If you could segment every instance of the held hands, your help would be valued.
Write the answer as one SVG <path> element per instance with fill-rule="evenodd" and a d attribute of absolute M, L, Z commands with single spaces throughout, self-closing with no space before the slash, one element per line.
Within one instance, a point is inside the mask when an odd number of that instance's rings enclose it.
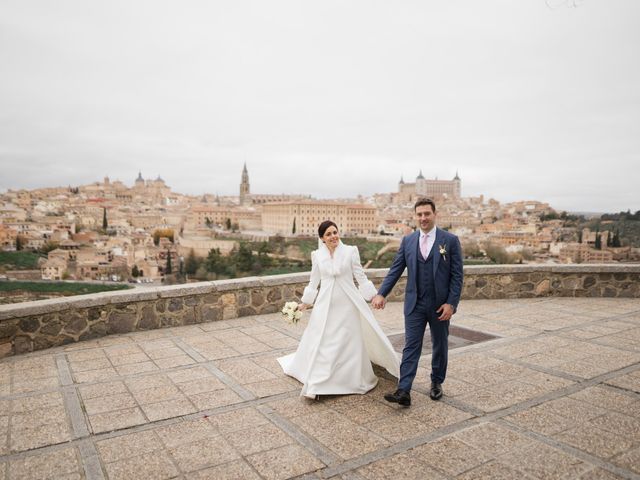
<path fill-rule="evenodd" d="M 453 315 L 454 311 L 454 309 L 452 305 L 448 304 L 445 303 L 436 310 L 440 315 L 437 320 L 446 321 L 450 320 Z"/>
<path fill-rule="evenodd" d="M 386 300 L 382 295 L 378 294 L 371 299 L 371 303 L 374 309 L 384 309 L 386 304 Z"/>

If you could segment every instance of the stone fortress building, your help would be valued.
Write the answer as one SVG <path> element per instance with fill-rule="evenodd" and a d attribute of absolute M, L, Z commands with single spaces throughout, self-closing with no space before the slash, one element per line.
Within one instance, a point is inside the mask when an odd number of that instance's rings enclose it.
<path fill-rule="evenodd" d="M 404 203 L 410 203 L 414 201 L 419 197 L 423 197 L 436 198 L 444 196 L 451 198 L 457 199 L 461 198 L 461 179 L 456 171 L 455 177 L 451 180 L 438 180 L 437 177 L 434 179 L 425 179 L 421 170 L 414 183 L 405 183 L 401 176 L 398 186 L 398 196 L 400 201 Z"/>

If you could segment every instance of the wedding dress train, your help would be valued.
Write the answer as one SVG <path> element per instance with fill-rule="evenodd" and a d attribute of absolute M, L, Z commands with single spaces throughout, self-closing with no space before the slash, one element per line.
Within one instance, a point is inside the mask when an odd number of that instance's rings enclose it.
<path fill-rule="evenodd" d="M 395 376 L 399 377 L 399 358 L 365 301 L 374 297 L 377 292 L 373 284 L 367 278 L 361 265 L 357 247 L 349 246 L 339 243 L 332 257 L 324 244 L 320 242 L 318 250 L 312 253 L 312 270 L 309 285 L 305 288 L 301 301 L 307 304 L 315 303 L 307 326 L 296 352 L 278 359 L 285 373 L 295 378 L 303 384 L 301 395 L 313 398 L 317 395 L 334 394 L 363 394 L 375 387 L 378 380 L 373 371 L 371 362 L 381 366 Z M 358 284 L 357 289 L 353 280 L 354 276 Z"/>

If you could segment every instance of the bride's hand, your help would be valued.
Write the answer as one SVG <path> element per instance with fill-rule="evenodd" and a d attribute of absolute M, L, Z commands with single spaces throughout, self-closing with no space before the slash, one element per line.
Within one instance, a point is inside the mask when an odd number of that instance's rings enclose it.
<path fill-rule="evenodd" d="M 311 307 L 311 305 L 306 304 L 302 303 L 298 305 L 298 310 L 303 311 L 304 311 Z"/>

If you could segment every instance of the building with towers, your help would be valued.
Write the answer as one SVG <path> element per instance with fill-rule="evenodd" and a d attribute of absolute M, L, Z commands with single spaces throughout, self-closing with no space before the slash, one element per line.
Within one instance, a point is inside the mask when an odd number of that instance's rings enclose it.
<path fill-rule="evenodd" d="M 423 176 L 421 169 L 414 183 L 407 183 L 401 178 L 398 184 L 398 200 L 402 203 L 409 203 L 413 202 L 419 197 L 439 198 L 444 197 L 455 199 L 461 198 L 461 179 L 456 171 L 455 177 L 451 180 L 447 180 L 427 179 Z"/>

